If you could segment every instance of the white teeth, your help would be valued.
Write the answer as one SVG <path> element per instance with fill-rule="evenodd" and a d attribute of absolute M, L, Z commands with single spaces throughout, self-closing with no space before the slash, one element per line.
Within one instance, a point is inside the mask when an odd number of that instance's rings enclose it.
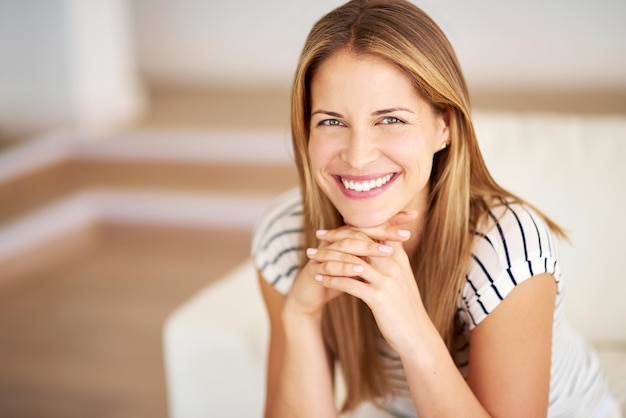
<path fill-rule="evenodd" d="M 341 179 L 343 184 L 346 189 L 355 191 L 360 192 L 367 192 L 373 189 L 381 187 L 390 181 L 394 174 L 389 174 L 379 178 L 361 182 L 351 180 Z"/>

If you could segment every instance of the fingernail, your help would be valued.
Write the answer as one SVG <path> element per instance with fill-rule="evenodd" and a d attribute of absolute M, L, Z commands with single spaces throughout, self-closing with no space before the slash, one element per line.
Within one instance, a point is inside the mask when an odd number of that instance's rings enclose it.
<path fill-rule="evenodd" d="M 414 215 L 418 213 L 417 212 L 416 210 L 409 210 L 411 211 L 406 211 L 405 213 L 410 215 Z"/>
<path fill-rule="evenodd" d="M 325 235 L 328 231 L 326 230 L 317 230 L 316 232 L 316 236 L 321 236 Z"/>
<path fill-rule="evenodd" d="M 387 254 L 391 254 L 393 250 L 392 247 L 386 245 L 383 245 L 379 246 L 379 251 Z"/>
<path fill-rule="evenodd" d="M 318 249 L 314 248 L 309 248 L 306 250 L 306 254 L 309 256 L 312 256 L 318 253 Z"/>
<path fill-rule="evenodd" d="M 323 276 L 318 274 L 319 275 L 315 275 L 315 277 L 314 277 L 317 282 L 321 282 L 323 280 Z"/>
<path fill-rule="evenodd" d="M 364 267 L 360 265 L 354 265 L 353 267 L 353 271 L 356 273 L 362 273 L 364 271 Z"/>
<path fill-rule="evenodd" d="M 410 236 L 411 234 L 411 232 L 407 230 L 398 230 L 397 233 L 400 237 L 405 237 L 405 238 Z"/>

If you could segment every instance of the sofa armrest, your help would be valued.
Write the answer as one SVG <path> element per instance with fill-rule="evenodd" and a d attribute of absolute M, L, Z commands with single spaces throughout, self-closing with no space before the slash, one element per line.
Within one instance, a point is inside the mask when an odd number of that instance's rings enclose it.
<path fill-rule="evenodd" d="M 256 279 L 256 275 L 251 260 L 247 260 L 215 283 L 209 284 L 169 316 L 165 323 L 163 337 L 169 411 L 170 418 L 215 417 L 237 416 L 244 417 L 262 416 L 265 388 L 265 367 L 267 351 L 268 323 Z"/>

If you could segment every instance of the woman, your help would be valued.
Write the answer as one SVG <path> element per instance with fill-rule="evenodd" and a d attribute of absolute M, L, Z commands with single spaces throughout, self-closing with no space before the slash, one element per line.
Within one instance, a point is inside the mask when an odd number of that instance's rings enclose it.
<path fill-rule="evenodd" d="M 562 235 L 560 228 L 528 204 L 495 183 L 482 160 L 470 118 L 467 88 L 454 53 L 444 34 L 420 9 L 403 0 L 354 0 L 330 12 L 313 27 L 299 61 L 293 86 L 292 135 L 301 188 L 278 199 L 259 222 L 252 246 L 271 326 L 266 402 L 266 417 L 337 417 L 334 395 L 335 365 L 340 366 L 348 391 L 340 411 L 350 411 L 368 400 L 395 416 L 607 417 L 620 415 L 609 396 L 597 359 L 588 346 L 571 331 L 563 319 L 562 283 L 553 234 Z"/>

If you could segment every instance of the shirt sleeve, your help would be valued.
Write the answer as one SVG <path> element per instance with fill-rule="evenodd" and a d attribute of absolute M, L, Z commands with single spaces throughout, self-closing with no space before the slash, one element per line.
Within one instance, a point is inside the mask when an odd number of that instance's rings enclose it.
<path fill-rule="evenodd" d="M 486 318 L 518 284 L 538 274 L 547 273 L 552 275 L 557 283 L 557 292 L 561 290 L 560 276 L 561 277 L 555 240 L 549 228 L 541 218 L 529 208 L 520 204 L 506 204 L 492 209 L 488 214 L 488 219 L 483 228 L 487 232 L 476 232 L 465 284 L 458 305 L 459 316 L 463 325 L 467 325 L 470 331 Z"/>
<path fill-rule="evenodd" d="M 303 257 L 303 221 L 302 208 L 299 190 L 293 189 L 278 198 L 262 213 L 255 226 L 252 243 L 252 253 L 253 263 L 264 279 L 274 286 L 278 291 L 284 294 L 288 293 L 301 266 Z"/>

